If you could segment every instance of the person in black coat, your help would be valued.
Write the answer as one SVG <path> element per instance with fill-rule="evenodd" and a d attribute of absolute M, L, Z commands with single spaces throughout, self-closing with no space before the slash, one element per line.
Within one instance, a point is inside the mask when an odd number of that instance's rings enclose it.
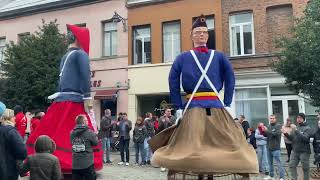
<path fill-rule="evenodd" d="M 14 118 L 14 111 L 9 109 L 6 109 L 3 113 L 3 114 L 0 118 L 1 119 L 0 130 L 0 164 L 1 180 L 18 180 L 19 175 L 19 171 L 17 166 L 18 162 L 24 160 L 27 156 L 27 150 L 22 138 L 14 126 L 15 123 Z"/>
<path fill-rule="evenodd" d="M 245 134 L 246 138 L 248 138 L 248 133 L 247 132 L 250 127 L 250 125 L 248 121 L 246 120 L 244 115 L 240 115 L 240 120 L 239 121 L 242 126 L 243 129 Z"/>
<path fill-rule="evenodd" d="M 320 167 L 320 119 L 318 122 L 318 127 L 316 131 L 313 136 L 314 138 L 313 142 L 314 156 L 314 160 L 315 158 L 314 164 Z"/>

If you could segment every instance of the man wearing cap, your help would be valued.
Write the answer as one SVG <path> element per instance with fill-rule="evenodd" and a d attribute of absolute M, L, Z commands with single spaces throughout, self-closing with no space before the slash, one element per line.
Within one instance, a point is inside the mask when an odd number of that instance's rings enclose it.
<path fill-rule="evenodd" d="M 229 107 L 232 101 L 235 83 L 235 79 L 232 67 L 229 61 L 222 52 L 206 48 L 206 44 L 208 39 L 208 29 L 206 23 L 205 17 L 202 15 L 195 20 L 192 27 L 191 37 L 193 42 L 194 48 L 177 56 L 171 68 L 169 76 L 170 98 L 172 103 L 177 110 L 176 112 L 177 116 L 176 124 L 178 124 L 167 145 L 162 147 L 155 151 L 152 161 L 152 165 L 168 168 L 169 170 L 168 176 L 175 172 L 179 173 L 192 172 L 199 175 L 199 179 L 203 179 L 201 175 L 219 173 L 241 173 L 245 174 L 254 173 L 258 173 L 257 157 L 253 148 L 249 146 L 243 134 L 242 128 L 237 126 L 225 107 Z M 184 105 L 181 98 L 180 81 L 187 96 L 188 102 Z M 224 98 L 222 102 L 219 98 L 218 93 L 224 85 Z"/>
<path fill-rule="evenodd" d="M 303 171 L 304 179 L 305 180 L 310 180 L 309 176 L 310 163 L 309 165 L 311 151 L 310 146 L 310 138 L 312 135 L 312 130 L 307 124 L 305 121 L 305 114 L 303 113 L 299 113 L 296 120 L 298 125 L 298 127 L 291 123 L 292 129 L 291 133 L 289 133 L 284 129 L 282 129 L 283 134 L 290 140 L 292 141 L 293 151 L 291 155 L 289 165 L 290 171 L 290 175 L 293 180 L 297 180 L 297 167 L 300 161 L 301 161 Z"/>
<path fill-rule="evenodd" d="M 58 92 L 48 97 L 54 101 L 53 103 L 48 109 L 48 111 L 42 120 L 38 128 L 32 133 L 27 142 L 28 150 L 28 154 L 34 154 L 34 144 L 38 136 L 43 135 L 47 135 L 53 139 L 56 143 L 57 149 L 53 154 L 58 157 L 60 161 L 62 170 L 65 173 L 71 172 L 72 168 L 72 160 L 71 145 L 69 139 L 71 130 L 75 127 L 75 123 L 74 119 L 80 114 L 85 114 L 89 120 L 88 124 L 89 128 L 93 130 L 93 120 L 89 117 L 90 91 L 90 81 L 89 50 L 90 37 L 89 36 L 89 29 L 68 24 L 67 27 L 68 32 L 67 35 L 69 46 L 67 53 L 62 57 L 60 65 L 60 72 L 59 77 Z M 101 144 L 98 147 L 94 147 L 95 162 L 94 163 L 96 169 L 101 169 L 103 165 L 102 163 Z"/>

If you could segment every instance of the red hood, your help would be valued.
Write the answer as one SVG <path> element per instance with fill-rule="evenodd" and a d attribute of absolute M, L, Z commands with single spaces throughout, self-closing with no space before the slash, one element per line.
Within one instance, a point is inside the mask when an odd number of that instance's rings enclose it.
<path fill-rule="evenodd" d="M 84 27 L 79 27 L 75 25 L 67 24 L 67 28 L 73 33 L 78 40 L 82 49 L 89 55 L 90 38 L 89 29 Z"/>

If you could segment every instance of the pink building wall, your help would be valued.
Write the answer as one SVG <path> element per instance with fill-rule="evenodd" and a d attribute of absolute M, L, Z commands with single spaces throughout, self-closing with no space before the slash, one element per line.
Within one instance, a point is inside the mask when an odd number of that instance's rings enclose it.
<path fill-rule="evenodd" d="M 117 82 L 120 82 L 121 86 L 125 86 L 128 78 L 127 72 L 128 60 L 128 39 L 127 32 L 123 32 L 123 27 L 122 22 L 118 23 L 118 57 L 111 59 L 102 56 L 103 48 L 103 21 L 111 19 L 115 11 L 124 18 L 127 18 L 127 10 L 125 5 L 125 1 L 115 0 L 103 2 L 67 9 L 48 12 L 37 14 L 6 20 L 0 20 L 0 37 L 6 37 L 6 42 L 12 41 L 17 42 L 18 34 L 27 32 L 34 33 L 42 23 L 42 18 L 47 22 L 57 19 L 60 31 L 66 33 L 66 24 L 79 24 L 86 23 L 86 25 L 90 30 L 91 41 L 90 48 L 91 70 L 95 71 L 95 75 L 92 79 L 92 81 L 101 80 L 101 86 L 97 88 L 92 87 L 93 95 L 95 94 L 94 90 L 103 89 L 111 89 L 116 88 Z M 126 89 L 120 90 L 118 94 L 117 111 L 120 112 L 127 112 L 128 108 L 128 94 Z M 96 100 L 95 99 L 94 106 L 96 117 L 99 123 L 100 117 L 100 101 Z"/>

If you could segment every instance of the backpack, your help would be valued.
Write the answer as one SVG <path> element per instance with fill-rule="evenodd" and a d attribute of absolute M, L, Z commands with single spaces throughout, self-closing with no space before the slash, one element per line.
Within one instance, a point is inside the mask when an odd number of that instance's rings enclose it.
<path fill-rule="evenodd" d="M 83 137 L 81 135 L 83 134 L 81 133 L 80 135 L 73 137 L 72 142 L 72 152 L 77 153 L 85 152 L 86 150 L 85 141 Z"/>
<path fill-rule="evenodd" d="M 4 180 L 8 180 L 7 169 L 7 155 L 6 157 L 8 151 L 7 138 L 6 134 L 11 130 L 14 128 L 10 126 L 7 126 L 5 129 L 1 124 L 0 127 L 2 130 L 0 132 L 0 154 L 2 157 L 0 159 L 0 171 L 1 179 Z"/>

